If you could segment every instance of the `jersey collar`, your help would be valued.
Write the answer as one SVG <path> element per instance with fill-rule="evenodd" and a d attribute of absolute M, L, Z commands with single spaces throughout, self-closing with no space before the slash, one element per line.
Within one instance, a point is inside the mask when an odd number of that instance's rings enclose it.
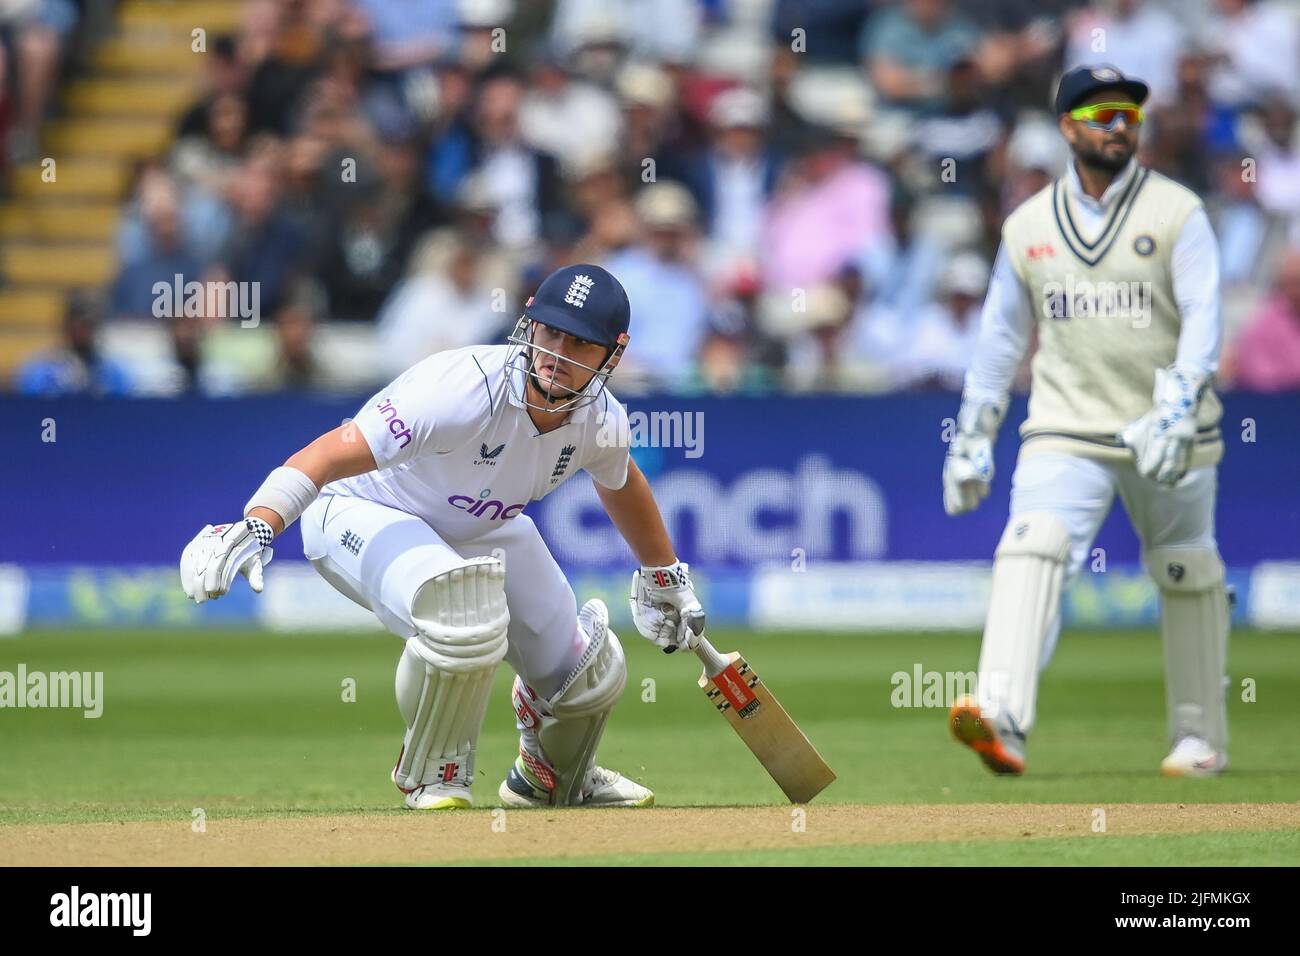
<path fill-rule="evenodd" d="M 1073 159 L 1069 162 L 1066 183 L 1069 199 L 1097 212 L 1104 211 L 1114 203 L 1117 197 L 1123 194 L 1138 171 L 1139 165 L 1135 155 L 1117 177 L 1115 177 L 1099 199 L 1095 199 L 1084 190 L 1077 171 L 1076 163 Z"/>

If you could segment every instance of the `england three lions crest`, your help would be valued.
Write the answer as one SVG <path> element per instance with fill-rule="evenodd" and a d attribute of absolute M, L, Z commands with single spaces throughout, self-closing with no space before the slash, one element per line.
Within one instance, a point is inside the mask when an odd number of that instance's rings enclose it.
<path fill-rule="evenodd" d="M 569 287 L 563 301 L 580 309 L 584 307 L 585 302 L 594 285 L 594 281 L 591 277 L 584 275 L 579 275 L 574 278 Z"/>

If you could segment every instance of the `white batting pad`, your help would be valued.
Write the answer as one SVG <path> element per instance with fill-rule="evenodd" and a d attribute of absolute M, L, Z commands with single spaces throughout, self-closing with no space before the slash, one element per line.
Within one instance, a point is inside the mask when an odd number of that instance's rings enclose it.
<path fill-rule="evenodd" d="M 1048 633 L 1059 610 L 1061 590 L 1071 542 L 1066 527 L 1056 515 L 1046 512 L 1032 512 L 1011 517 L 995 553 L 989 608 L 982 642 L 978 676 L 979 701 L 983 715 L 995 720 L 1009 719 L 1014 727 L 1027 734 L 1034 722 L 1040 662 Z"/>
<path fill-rule="evenodd" d="M 1190 734 L 1204 739 L 1220 752 L 1225 752 L 1228 740 L 1225 687 L 1227 648 L 1230 621 L 1224 567 L 1216 549 L 1198 546 L 1152 548 L 1144 553 L 1145 564 L 1161 592 L 1161 626 L 1165 660 L 1168 730 L 1172 742 Z"/>

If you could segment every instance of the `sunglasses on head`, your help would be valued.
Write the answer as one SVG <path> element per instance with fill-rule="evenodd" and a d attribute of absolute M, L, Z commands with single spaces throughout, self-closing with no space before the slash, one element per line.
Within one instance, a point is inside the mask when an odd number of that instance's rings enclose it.
<path fill-rule="evenodd" d="M 1116 128 L 1120 119 L 1130 128 L 1140 126 L 1144 120 L 1144 113 L 1140 106 L 1130 103 L 1101 103 L 1076 108 L 1069 111 L 1070 118 L 1084 122 L 1089 128 L 1110 131 Z"/>

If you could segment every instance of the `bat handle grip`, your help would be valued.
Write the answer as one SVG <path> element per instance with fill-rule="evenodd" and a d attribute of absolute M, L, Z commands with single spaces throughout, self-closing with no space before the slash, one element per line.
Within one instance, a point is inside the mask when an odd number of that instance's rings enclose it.
<path fill-rule="evenodd" d="M 711 678 L 722 672 L 730 663 L 728 658 L 716 650 L 704 636 L 700 635 L 693 650 L 704 665 L 706 675 Z"/>

